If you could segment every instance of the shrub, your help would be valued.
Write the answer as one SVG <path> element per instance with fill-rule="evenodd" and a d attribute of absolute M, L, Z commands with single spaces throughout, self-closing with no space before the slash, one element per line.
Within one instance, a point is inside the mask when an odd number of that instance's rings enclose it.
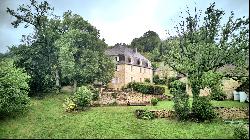
<path fill-rule="evenodd" d="M 160 79 L 158 75 L 154 75 L 153 78 L 153 83 L 161 85 L 166 85 L 167 83 L 167 79 L 166 78 Z"/>
<path fill-rule="evenodd" d="M 185 83 L 179 82 L 181 81 L 176 80 L 176 81 L 171 82 L 170 86 L 171 86 L 170 92 L 174 95 L 173 100 L 174 104 L 174 108 L 176 115 L 179 120 L 185 120 L 189 119 L 190 110 L 189 101 L 188 102 L 189 97 L 187 93 L 185 91 L 185 85 L 186 87 Z"/>
<path fill-rule="evenodd" d="M 148 120 L 156 118 L 155 117 L 154 113 L 151 112 L 147 110 L 137 110 L 136 109 L 135 114 L 138 119 L 143 119 Z"/>
<path fill-rule="evenodd" d="M 93 87 L 95 86 L 91 85 L 87 85 L 87 88 L 91 91 L 92 95 L 92 100 L 96 101 L 97 100 L 99 99 L 99 90 Z"/>
<path fill-rule="evenodd" d="M 25 110 L 29 105 L 30 99 L 28 96 L 29 87 L 28 82 L 30 78 L 24 71 L 23 69 L 17 68 L 13 65 L 12 61 L 4 60 L 0 60 L 0 114 L 4 116 L 5 115 L 9 115 L 16 112 L 21 112 Z"/>
<path fill-rule="evenodd" d="M 203 122 L 203 121 L 207 120 L 211 121 L 210 120 L 214 119 L 216 114 L 215 113 L 213 109 L 213 107 L 208 97 L 195 97 L 197 98 L 193 100 L 192 109 L 192 111 L 193 117 L 199 121 Z"/>
<path fill-rule="evenodd" d="M 128 83 L 127 88 L 133 88 L 134 91 L 140 92 L 144 94 L 161 94 L 165 93 L 165 87 L 157 85 L 145 84 L 146 83 L 131 82 L 132 83 Z"/>
<path fill-rule="evenodd" d="M 234 137 L 237 139 L 249 139 L 249 135 L 247 129 L 243 127 L 245 126 L 243 125 L 239 125 L 241 126 L 237 126 L 234 130 Z"/>
<path fill-rule="evenodd" d="M 64 103 L 64 107 L 66 108 L 66 111 L 81 110 L 83 110 L 90 106 L 91 101 L 92 97 L 92 93 L 91 92 L 87 87 L 88 86 L 82 86 L 77 89 L 77 90 L 73 95 L 68 98 L 70 99 L 66 99 L 66 103 Z"/>
<path fill-rule="evenodd" d="M 77 106 L 70 97 L 68 98 L 66 98 L 64 103 L 63 106 L 64 107 L 66 112 L 71 112 L 76 110 L 77 108 Z"/>
<path fill-rule="evenodd" d="M 225 100 L 227 96 L 222 90 L 220 87 L 215 87 L 217 88 L 212 88 L 211 91 L 212 91 L 211 95 L 211 99 L 214 100 L 221 101 Z"/>
<path fill-rule="evenodd" d="M 149 78 L 145 78 L 145 81 L 143 82 L 150 83 L 150 79 Z"/>
<path fill-rule="evenodd" d="M 157 104 L 159 100 L 157 98 L 153 98 L 151 99 L 151 103 L 153 106 L 157 105 Z"/>
<path fill-rule="evenodd" d="M 171 87 L 170 83 L 174 82 L 174 81 L 178 80 L 177 77 L 170 77 L 167 81 L 167 85 L 170 90 Z"/>

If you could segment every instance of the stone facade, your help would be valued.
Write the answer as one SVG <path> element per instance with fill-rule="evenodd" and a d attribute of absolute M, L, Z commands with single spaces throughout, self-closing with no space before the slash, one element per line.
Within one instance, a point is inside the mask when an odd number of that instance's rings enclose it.
<path fill-rule="evenodd" d="M 130 82 L 134 81 L 137 82 L 143 82 L 146 80 L 144 79 L 149 79 L 152 83 L 152 79 L 153 75 L 152 69 L 148 68 L 141 67 L 132 65 L 124 64 L 120 64 L 122 65 L 117 65 L 117 70 L 115 72 L 113 80 L 108 84 L 108 87 L 116 90 L 120 90 L 122 87 Z"/>

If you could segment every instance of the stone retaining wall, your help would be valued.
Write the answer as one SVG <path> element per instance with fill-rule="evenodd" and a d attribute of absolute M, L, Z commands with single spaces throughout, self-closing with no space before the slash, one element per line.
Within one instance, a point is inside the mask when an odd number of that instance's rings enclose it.
<path fill-rule="evenodd" d="M 229 108 L 219 107 L 215 107 L 214 109 L 217 114 L 219 118 L 221 118 L 225 120 L 230 119 L 249 119 L 249 108 Z M 158 118 L 169 118 L 174 117 L 175 113 L 175 111 L 173 110 L 148 110 L 153 113 L 154 113 L 155 117 Z"/>
<path fill-rule="evenodd" d="M 215 112 L 219 115 L 217 116 L 223 119 L 241 119 L 245 118 L 243 119 L 249 118 L 249 108 L 228 108 L 220 107 L 216 107 L 215 110 Z"/>
<path fill-rule="evenodd" d="M 135 92 L 131 92 L 117 91 L 116 92 L 112 91 L 110 92 L 106 91 L 101 93 L 100 92 L 99 100 L 93 102 L 93 105 L 98 105 L 96 104 L 103 105 L 108 105 L 112 104 L 123 105 L 127 105 L 129 101 L 129 103 L 145 103 L 149 104 L 152 98 L 159 98 L 163 100 L 166 99 L 168 99 L 168 97 L 164 95 L 160 95 L 144 94 Z"/>

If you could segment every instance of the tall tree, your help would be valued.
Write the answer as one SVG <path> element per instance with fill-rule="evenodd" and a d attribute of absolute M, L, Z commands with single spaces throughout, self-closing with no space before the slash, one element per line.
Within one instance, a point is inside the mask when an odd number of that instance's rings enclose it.
<path fill-rule="evenodd" d="M 104 49 L 108 46 L 103 42 L 97 38 L 93 35 L 81 30 L 76 29 L 70 30 L 61 37 L 60 39 L 56 41 L 56 46 L 60 48 L 59 58 L 60 66 L 62 70 L 63 77 L 66 77 L 74 81 L 74 90 L 75 92 L 78 83 L 92 83 L 96 81 L 106 83 L 111 80 L 114 72 L 114 64 L 109 57 L 104 55 Z"/>
<path fill-rule="evenodd" d="M 157 33 L 153 31 L 147 31 L 147 32 L 143 34 L 144 35 L 139 38 L 136 38 L 132 40 L 130 47 L 132 48 L 136 48 L 139 50 L 137 51 L 144 52 L 150 52 L 154 50 L 155 48 L 159 48 L 159 46 L 161 42 L 161 41 Z"/>
<path fill-rule="evenodd" d="M 224 12 L 223 10 L 215 9 L 215 2 L 206 9 L 203 23 L 200 23 L 200 19 L 201 11 L 197 12 L 195 7 L 195 15 L 192 17 L 189 10 L 186 11 L 188 15 L 186 18 L 182 17 L 183 19 L 176 28 L 178 35 L 178 42 L 172 43 L 176 46 L 171 46 L 167 52 L 166 58 L 165 62 L 169 64 L 172 68 L 178 72 L 186 75 L 190 81 L 192 89 L 192 93 L 195 100 L 198 95 L 199 97 L 199 91 L 207 85 L 202 85 L 201 80 L 202 75 L 206 72 L 210 71 L 215 72 L 219 68 L 227 64 L 231 64 L 237 67 L 238 70 L 245 70 L 247 66 L 246 65 L 246 61 L 248 57 L 249 47 L 249 42 L 248 44 L 249 36 L 249 18 L 239 18 L 235 20 L 233 12 L 231 12 L 231 15 L 226 23 L 222 27 L 221 23 Z M 236 77 L 239 77 L 243 75 L 233 75 Z"/>

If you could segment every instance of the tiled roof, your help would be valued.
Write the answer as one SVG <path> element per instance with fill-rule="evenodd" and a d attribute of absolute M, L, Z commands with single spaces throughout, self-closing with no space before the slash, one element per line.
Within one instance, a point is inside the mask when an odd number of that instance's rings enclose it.
<path fill-rule="evenodd" d="M 138 52 L 137 51 L 127 47 L 125 45 L 121 45 L 119 44 L 107 49 L 105 52 L 107 55 L 113 56 L 125 56 L 124 59 L 119 59 L 122 60 L 118 62 L 121 64 L 121 63 L 132 64 L 128 62 L 128 59 L 129 57 L 132 58 L 133 62 L 132 65 L 134 65 L 146 67 L 151 68 L 151 64 L 150 61 Z M 142 65 L 140 65 L 136 62 L 139 60 L 143 61 L 142 62 Z M 120 57 L 122 58 L 124 57 Z"/>

